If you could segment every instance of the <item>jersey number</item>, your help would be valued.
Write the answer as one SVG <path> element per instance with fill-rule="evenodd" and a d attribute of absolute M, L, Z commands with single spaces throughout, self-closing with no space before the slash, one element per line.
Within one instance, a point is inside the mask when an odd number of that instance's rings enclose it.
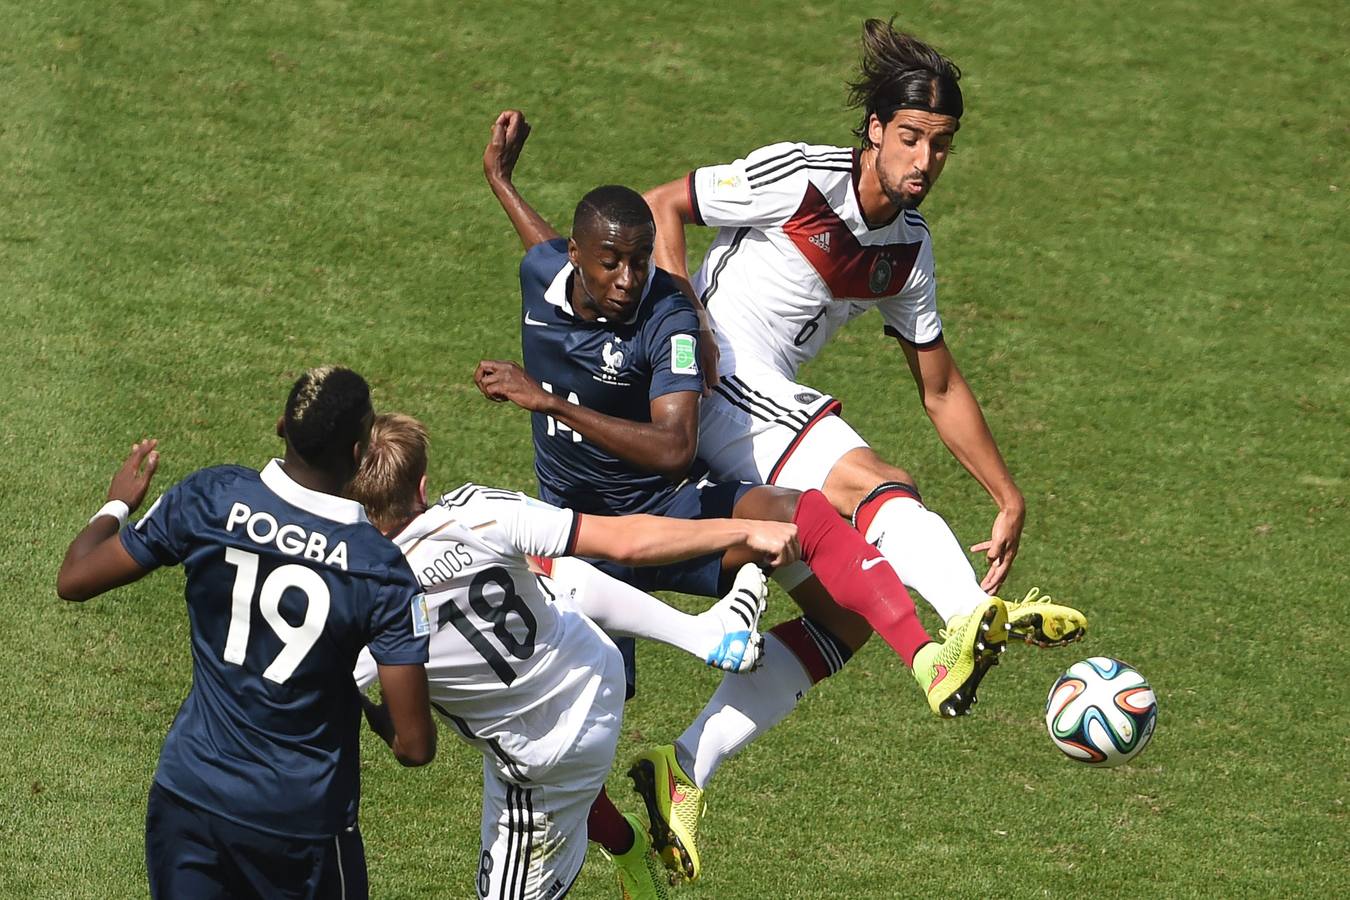
<path fill-rule="evenodd" d="M 820 320 L 825 314 L 828 308 L 822 307 L 818 313 L 803 325 L 794 339 L 793 344 L 799 347 L 808 342 L 818 329 Z"/>
<path fill-rule="evenodd" d="M 572 443 L 579 443 L 583 441 L 580 434 L 564 423 L 557 421 L 553 416 L 546 416 L 546 427 L 548 436 L 554 436 L 564 433 L 570 434 Z M 580 406 L 579 396 L 574 392 L 569 392 L 567 398 L 568 402 Z M 541 382 L 542 388 L 550 393 L 556 393 L 549 382 Z"/>
<path fill-rule="evenodd" d="M 330 593 L 327 585 L 317 573 L 307 567 L 288 563 L 277 568 L 268 575 L 257 594 L 258 604 L 263 617 L 283 643 L 283 649 L 262 674 L 264 678 L 279 684 L 287 681 L 317 641 L 324 627 L 330 608 Z M 258 554 L 230 547 L 225 550 L 225 561 L 237 568 L 232 593 L 231 617 L 223 658 L 228 663 L 244 665 L 250 629 L 251 612 L 258 572 Z M 282 616 L 279 607 L 281 598 L 288 589 L 300 590 L 307 600 L 303 622 L 294 627 Z"/>
<path fill-rule="evenodd" d="M 469 608 L 483 621 L 492 625 L 492 633 L 511 656 L 522 660 L 527 659 L 534 653 L 537 622 L 532 612 L 517 592 L 510 574 L 504 568 L 494 567 L 478 572 L 468 587 Z M 510 685 L 518 675 L 505 658 L 451 597 L 441 605 L 438 616 L 438 628 L 450 622 L 484 659 L 504 684 Z M 523 638 L 517 638 L 507 627 L 507 617 L 514 612 L 526 629 Z M 486 589 L 491 585 L 499 589 L 502 596 L 496 604 L 489 600 Z"/>

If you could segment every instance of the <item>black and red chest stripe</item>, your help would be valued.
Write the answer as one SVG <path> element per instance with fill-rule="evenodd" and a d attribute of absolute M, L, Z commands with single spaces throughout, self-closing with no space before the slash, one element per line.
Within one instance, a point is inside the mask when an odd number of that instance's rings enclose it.
<path fill-rule="evenodd" d="M 862 245 L 815 185 L 808 184 L 801 206 L 781 228 L 827 286 L 833 299 L 874 299 L 899 294 L 908 279 L 921 247 L 921 242 Z"/>

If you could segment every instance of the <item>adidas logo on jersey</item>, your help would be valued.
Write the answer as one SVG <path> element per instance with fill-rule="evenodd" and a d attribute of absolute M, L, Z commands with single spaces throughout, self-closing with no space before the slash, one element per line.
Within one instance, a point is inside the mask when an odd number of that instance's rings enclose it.
<path fill-rule="evenodd" d="M 826 253 L 830 252 L 830 232 L 822 232 L 811 236 L 807 239 L 813 244 Z"/>

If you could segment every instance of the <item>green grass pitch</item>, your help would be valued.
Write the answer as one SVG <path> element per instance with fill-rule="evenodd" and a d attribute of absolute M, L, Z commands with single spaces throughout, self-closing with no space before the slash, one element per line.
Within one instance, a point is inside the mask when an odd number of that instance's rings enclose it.
<path fill-rule="evenodd" d="M 1350 701 L 1345 666 L 1350 413 L 1350 128 L 1344 6 L 1331 2 L 940 2 L 904 4 L 900 21 L 951 54 L 965 70 L 967 115 L 946 173 L 924 208 L 935 235 L 946 333 L 1029 500 L 1028 527 L 1010 588 L 1038 585 L 1090 612 L 1091 636 L 1071 651 L 1010 650 L 968 720 L 937 721 L 893 655 L 875 641 L 787 722 L 726 766 L 711 793 L 702 882 L 678 890 L 681 897 L 1322 896 L 1350 883 Z M 526 414 L 481 400 L 469 379 L 479 357 L 517 357 L 517 241 L 481 179 L 480 151 L 494 113 L 518 105 L 536 126 L 517 179 L 542 212 L 562 225 L 583 191 L 605 181 L 646 187 L 778 139 L 846 143 L 855 118 L 842 104 L 862 18 L 890 12 L 876 5 L 414 2 L 5 2 L 0 13 L 0 643 L 11 684 L 0 728 L 0 895 L 29 899 L 143 896 L 143 807 L 160 742 L 191 679 L 180 572 L 167 572 L 81 607 L 55 598 L 54 577 L 67 541 L 98 506 L 114 466 L 138 436 L 162 438 L 162 486 L 201 466 L 229 461 L 260 465 L 279 447 L 270 430 L 291 380 L 307 365 L 342 361 L 370 377 L 379 406 L 421 416 L 433 432 L 432 483 L 447 488 L 469 479 L 528 490 L 533 484 Z M 435 765 L 406 772 L 367 734 L 363 821 L 374 897 L 470 897 L 477 854 L 479 759 L 446 733 Z M 884 455 L 905 466 L 967 544 L 983 538 L 993 510 L 926 424 L 898 352 L 871 317 L 854 322 L 802 378 L 843 398 L 849 419 Z M 1040 716 L 1047 687 L 1077 657 L 1114 654 L 1138 666 L 1157 688 L 1161 715 L 1153 745 L 1129 768 L 1097 772 L 1068 763 L 1048 743 Z M 622 753 L 678 734 L 716 679 L 671 651 L 642 649 L 642 693 L 628 710 Z M 574 896 L 614 896 L 607 862 L 593 853 Z M 617 773 L 610 792 L 636 809 Z M 771 619 L 792 614 L 776 594 Z"/>

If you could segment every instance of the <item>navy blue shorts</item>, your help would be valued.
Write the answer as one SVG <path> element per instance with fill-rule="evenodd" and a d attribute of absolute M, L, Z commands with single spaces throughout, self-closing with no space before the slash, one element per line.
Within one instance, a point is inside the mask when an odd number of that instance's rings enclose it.
<path fill-rule="evenodd" d="M 321 840 L 281 837 L 239 825 L 185 801 L 155 783 L 150 788 L 146 825 L 146 858 L 151 898 L 207 900 L 230 898 L 291 898 L 298 900 L 367 900 L 369 891 L 363 844 L 358 828 Z"/>
<path fill-rule="evenodd" d="M 668 565 L 645 567 L 635 567 L 604 560 L 588 559 L 595 567 L 616 578 L 645 591 L 673 591 L 711 598 L 720 596 L 730 586 L 731 572 L 724 578 L 722 570 L 723 553 L 715 553 Z M 648 514 L 683 519 L 730 518 L 737 502 L 757 485 L 746 482 L 713 483 L 702 480 L 690 480 L 681 486 L 656 507 L 643 511 Z M 631 638 L 616 638 L 615 642 L 623 656 L 627 686 L 627 695 L 630 699 L 635 693 L 635 641 Z"/>

